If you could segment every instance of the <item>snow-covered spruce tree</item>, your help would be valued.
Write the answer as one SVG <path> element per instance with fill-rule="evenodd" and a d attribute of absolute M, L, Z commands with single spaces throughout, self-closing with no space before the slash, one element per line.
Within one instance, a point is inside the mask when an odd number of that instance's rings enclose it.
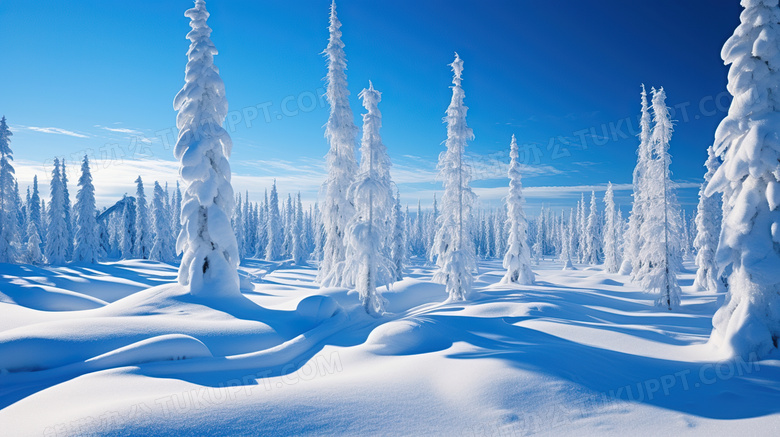
<path fill-rule="evenodd" d="M 578 204 L 577 210 L 579 239 L 578 244 L 578 259 L 580 263 L 586 263 L 586 257 L 588 244 L 587 217 L 584 197 L 584 193 L 581 193 L 581 198 Z"/>
<path fill-rule="evenodd" d="M 171 226 L 174 238 L 177 239 L 181 231 L 181 212 L 182 194 L 180 188 L 178 180 L 176 184 L 176 189 L 173 194 L 172 203 L 171 210 L 172 208 Z M 175 248 L 176 254 L 178 254 L 178 252 Z"/>
<path fill-rule="evenodd" d="M 155 180 L 152 204 L 152 211 L 154 235 L 153 243 L 149 253 L 149 259 L 164 262 L 171 262 L 174 258 L 174 243 L 170 225 L 171 221 L 168 215 L 168 210 L 165 206 L 165 192 L 158 182 Z"/>
<path fill-rule="evenodd" d="M 195 7 L 186 11 L 185 16 L 189 17 L 192 30 L 186 36 L 191 42 L 185 76 L 185 84 L 174 99 L 174 109 L 178 110 L 177 123 L 179 134 L 174 153 L 175 157 L 180 161 L 180 175 L 186 186 L 183 198 L 181 217 L 182 229 L 177 242 L 177 252 L 183 252 L 178 279 L 180 285 L 189 286 L 191 294 L 204 296 L 239 295 L 239 281 L 237 269 L 239 261 L 237 245 L 230 221 L 235 202 L 228 159 L 233 148 L 229 133 L 222 128 L 228 109 L 224 85 L 212 60 L 217 51 L 210 38 L 211 30 L 206 22 L 209 16 L 204 0 L 196 0 Z"/>
<path fill-rule="evenodd" d="M 97 223 L 98 227 L 98 231 L 99 249 L 98 254 L 99 260 L 104 260 L 108 258 L 112 254 L 113 250 L 111 246 L 111 237 L 110 232 L 108 226 L 108 218 L 101 219 Z"/>
<path fill-rule="evenodd" d="M 134 198 L 125 196 L 123 204 L 122 219 L 119 225 L 118 231 L 121 247 L 121 259 L 132 259 L 135 253 L 136 235 L 136 211 Z"/>
<path fill-rule="evenodd" d="M 639 254 L 639 263 L 640 269 L 637 273 L 643 289 L 658 296 L 657 304 L 671 310 L 680 305 L 680 288 L 677 281 L 677 275 L 681 266 L 681 237 L 680 216 L 673 185 L 670 178 L 669 168 L 671 160 L 668 150 L 673 128 L 665 101 L 665 93 L 662 87 L 658 90 L 652 89 L 652 105 L 654 116 L 654 124 L 651 137 L 652 157 L 648 163 L 642 189 L 646 196 L 646 200 L 640 232 L 642 243 Z"/>
<path fill-rule="evenodd" d="M 610 181 L 604 198 L 605 208 L 605 217 L 603 237 L 604 257 L 605 270 L 610 273 L 617 273 L 621 265 L 621 256 L 619 242 L 619 227 L 623 225 L 618 220 L 614 198 L 613 186 Z"/>
<path fill-rule="evenodd" d="M 510 146 L 510 163 L 508 172 L 509 182 L 509 192 L 505 200 L 507 208 L 507 218 L 506 222 L 509 232 L 506 252 L 503 261 L 503 266 L 507 271 L 500 283 L 511 283 L 525 285 L 532 284 L 534 280 L 534 274 L 531 268 L 530 252 L 528 244 L 527 231 L 528 226 L 523 208 L 522 177 L 518 160 L 519 152 L 516 139 L 513 134 Z"/>
<path fill-rule="evenodd" d="M 693 250 L 692 243 L 690 236 L 687 215 L 683 209 L 681 212 L 681 235 L 682 255 L 684 260 L 690 260 L 692 255 Z"/>
<path fill-rule="evenodd" d="M 293 211 L 294 215 L 292 222 L 292 251 L 291 255 L 294 263 L 297 265 L 305 265 L 308 257 L 304 232 L 304 215 L 300 191 L 297 196 L 297 201 Z"/>
<path fill-rule="evenodd" d="M 26 244 L 25 261 L 30 264 L 39 265 L 43 263 L 43 254 L 41 251 L 41 247 L 42 243 L 39 235 L 39 231 L 33 221 L 29 221 L 27 230 L 28 240 Z"/>
<path fill-rule="evenodd" d="M 385 300 L 377 288 L 392 283 L 395 277 L 395 266 L 388 256 L 387 237 L 390 233 L 387 218 L 391 216 L 393 200 L 390 177 L 390 159 L 380 137 L 381 115 L 377 107 L 382 95 L 370 85 L 368 89 L 363 89 L 359 95 L 367 112 L 363 116 L 363 135 L 361 143 L 361 160 L 358 174 L 349 189 L 349 195 L 355 206 L 356 213 L 348 225 L 345 237 L 346 247 L 346 258 L 342 270 L 345 276 L 343 282 L 355 288 L 367 313 L 374 315 L 380 315 L 384 313 Z"/>
<path fill-rule="evenodd" d="M 236 238 L 239 256 L 242 260 L 245 256 L 245 243 L 246 245 L 244 228 L 245 222 L 243 214 L 243 204 L 240 192 L 237 197 L 237 204 L 234 215 L 232 220 L 232 224 Z"/>
<path fill-rule="evenodd" d="M 594 265 L 599 263 L 600 242 L 599 231 L 599 224 L 597 206 L 595 192 L 592 190 L 590 204 L 590 211 L 587 219 L 585 246 L 585 262 Z"/>
<path fill-rule="evenodd" d="M 780 76 L 780 12 L 777 0 L 743 0 L 739 26 L 725 44 L 721 54 L 725 63 L 730 65 L 727 88 L 733 99 L 727 115 L 721 122 L 715 134 L 714 149 L 723 164 L 716 170 L 705 191 L 706 196 L 723 193 L 724 213 L 716 260 L 717 268 L 727 276 L 728 292 L 723 305 L 714 315 L 711 342 L 736 355 L 746 356 L 753 352 L 761 358 L 780 346 L 780 165 L 780 99 L 777 92 Z"/>
<path fill-rule="evenodd" d="M 79 188 L 76 197 L 76 203 L 75 208 L 76 220 L 75 247 L 73 260 L 77 262 L 93 263 L 97 263 L 99 259 L 99 247 L 98 228 L 96 218 L 95 191 L 89 166 L 88 158 L 85 154 L 81 169 L 81 175 L 78 181 Z"/>
<path fill-rule="evenodd" d="M 36 174 L 33 179 L 33 188 L 30 199 L 27 206 L 28 222 L 33 222 L 39 233 L 39 237 L 43 229 L 43 221 L 41 209 L 41 201 L 38 186 L 38 179 Z"/>
<path fill-rule="evenodd" d="M 72 218 L 72 210 L 68 186 L 67 170 L 64 158 L 61 162 L 61 172 L 63 196 L 63 210 L 66 227 L 67 236 L 66 247 L 66 260 L 72 260 L 74 252 L 74 226 Z"/>
<path fill-rule="evenodd" d="M 349 92 L 347 87 L 346 60 L 340 22 L 337 17 L 335 1 L 331 4 L 329 34 L 329 42 L 324 52 L 328 62 L 326 97 L 330 107 L 330 114 L 324 131 L 330 147 L 326 159 L 328 175 L 323 187 L 325 196 L 322 206 L 322 213 L 326 239 L 323 249 L 323 257 L 319 267 L 317 279 L 322 286 L 338 286 L 342 284 L 343 272 L 339 271 L 339 267 L 344 265 L 346 247 L 344 242 L 346 225 L 355 214 L 354 209 L 346 194 L 357 173 L 357 165 L 355 155 L 355 145 L 357 141 L 357 128 L 354 124 L 353 114 L 349 104 Z"/>
<path fill-rule="evenodd" d="M 274 180 L 268 205 L 267 236 L 267 245 L 265 251 L 265 259 L 268 261 L 275 261 L 281 259 L 283 255 L 283 232 L 279 207 L 278 194 L 275 180 Z"/>
<path fill-rule="evenodd" d="M 294 244 L 293 229 L 293 222 L 295 218 L 295 208 L 293 203 L 291 194 L 288 193 L 287 201 L 283 209 L 283 226 L 282 226 L 284 238 L 283 239 L 283 253 L 285 258 L 291 258 Z"/>
<path fill-rule="evenodd" d="M 61 265 L 66 262 L 67 248 L 67 230 L 64 213 L 64 197 L 62 184 L 61 169 L 59 161 L 56 157 L 54 160 L 54 168 L 52 172 L 52 179 L 50 187 L 51 193 L 51 198 L 48 211 L 48 225 L 45 252 L 46 259 L 49 264 L 56 265 Z"/>
<path fill-rule="evenodd" d="M 472 272 L 476 270 L 476 256 L 470 229 L 471 213 L 476 197 L 470 187 L 471 175 L 471 168 L 463 162 L 467 142 L 473 138 L 473 133 L 466 123 L 467 108 L 464 104 L 464 92 L 461 86 L 463 66 L 463 62 L 457 54 L 451 66 L 454 73 L 452 91 L 452 99 L 444 119 L 447 125 L 446 150 L 439 155 L 438 170 L 444 186 L 441 215 L 433 246 L 433 250 L 438 268 L 433 277 L 434 281 L 445 284 L 450 301 L 467 300 L 472 292 L 473 277 Z"/>
<path fill-rule="evenodd" d="M 637 151 L 637 163 L 633 172 L 633 199 L 624 248 L 624 259 L 620 269 L 620 273 L 626 275 L 630 273 L 636 282 L 639 278 L 635 275 L 640 269 L 640 261 L 639 254 L 642 244 L 640 229 L 643 219 L 643 211 L 646 201 L 646 195 L 642 191 L 644 185 L 643 181 L 652 152 L 650 143 L 651 127 L 651 120 L 645 88 L 642 84 L 641 98 L 640 141 Z"/>
<path fill-rule="evenodd" d="M 135 257 L 139 259 L 149 259 L 149 255 L 152 245 L 152 240 L 151 229 L 149 221 L 149 212 L 141 175 L 134 181 L 137 185 L 136 196 L 136 218 L 135 222 L 136 228 L 134 250 L 135 248 Z"/>
<path fill-rule="evenodd" d="M 438 222 L 440 214 L 439 211 L 437 197 L 435 193 L 434 193 L 431 212 L 427 215 L 425 237 L 425 258 L 431 261 L 434 261 L 433 245 L 438 227 Z"/>
<path fill-rule="evenodd" d="M 495 257 L 500 257 L 501 255 L 506 253 L 508 240 L 507 227 L 507 214 L 505 205 L 501 205 L 496 211 L 493 218 L 494 222 L 493 226 L 494 232 L 494 243 Z"/>
<path fill-rule="evenodd" d="M 407 237 L 405 223 L 405 215 L 403 214 L 400 197 L 400 192 L 397 191 L 395 197 L 395 203 L 393 211 L 392 230 L 392 241 L 390 249 L 392 261 L 395 267 L 395 280 L 399 281 L 403 279 L 403 271 L 407 258 L 406 248 L 407 244 Z M 421 236 L 418 241 L 422 242 Z"/>
<path fill-rule="evenodd" d="M 18 213 L 20 205 L 16 201 L 17 194 L 16 190 L 15 171 L 12 164 L 13 154 L 10 145 L 10 138 L 13 134 L 8 127 L 5 116 L 0 119 L 0 262 L 7 263 L 16 262 L 20 241 L 20 234 L 18 226 Z"/>
<path fill-rule="evenodd" d="M 564 247 L 566 248 L 565 257 L 563 257 L 563 262 L 564 262 L 562 270 L 574 270 L 575 268 L 572 261 L 571 256 L 574 252 L 576 240 L 576 236 L 575 232 L 576 226 L 576 220 L 575 209 L 571 208 L 570 211 L 568 223 L 565 228 L 564 241 L 565 239 Z"/>
<path fill-rule="evenodd" d="M 712 145 L 708 149 L 708 158 L 705 165 L 707 169 L 704 178 L 705 182 L 701 186 L 699 193 L 699 200 L 695 222 L 697 233 L 693 243 L 696 250 L 696 259 L 697 273 L 694 282 L 694 288 L 700 290 L 716 291 L 720 289 L 722 283 L 719 278 L 719 274 L 715 258 L 721 226 L 722 216 L 720 201 L 720 196 L 717 192 L 707 197 L 705 191 L 707 186 L 720 165 Z"/>

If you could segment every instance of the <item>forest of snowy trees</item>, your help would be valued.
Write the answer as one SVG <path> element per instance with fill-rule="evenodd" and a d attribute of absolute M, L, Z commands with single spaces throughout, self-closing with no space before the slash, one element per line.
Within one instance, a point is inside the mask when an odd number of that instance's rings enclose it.
<path fill-rule="evenodd" d="M 749 1 L 740 27 L 723 49 L 723 57 L 731 65 L 728 90 L 736 97 L 750 92 L 756 98 L 735 100 L 709 151 L 697 211 L 688 215 L 678 204 L 670 170 L 673 128 L 664 88 L 640 89 L 640 126 L 631 205 L 617 205 L 611 182 L 603 192 L 582 193 L 576 207 L 557 210 L 546 206 L 534 217 L 526 217 L 516 139 L 511 137 L 507 195 L 502 206 L 480 207 L 470 186 L 471 171 L 464 157 L 467 145 L 475 137 L 467 123 L 464 84 L 464 61 L 456 54 L 452 64 L 452 98 L 445 110 L 446 140 L 437 165 L 444 190 L 432 199 L 403 199 L 391 177 L 391 159 L 381 137 L 381 93 L 370 84 L 357 95 L 364 107 L 361 139 L 350 106 L 345 49 L 335 4 L 331 5 L 326 78 L 330 115 L 325 127 L 327 176 L 320 201 L 304 207 L 300 193 L 288 192 L 274 183 L 259 200 L 233 191 L 229 163 L 232 141 L 222 126 L 227 112 L 224 85 L 212 60 L 215 53 L 203 0 L 187 12 L 191 25 L 186 82 L 174 101 L 179 137 L 174 154 L 181 164 L 180 181 L 173 187 L 139 177 L 127 183 L 132 193 L 98 210 L 88 157 L 84 156 L 72 204 L 65 160 L 55 159 L 51 175 L 37 175 L 23 198 L 14 174 L 11 132 L 4 116 L 0 122 L 0 262 L 59 265 L 125 259 L 147 259 L 180 264 L 179 283 L 192 287 L 192 293 L 238 292 L 237 265 L 248 258 L 317 266 L 320 285 L 355 289 L 367 312 L 379 316 L 385 311 L 381 289 L 404 277 L 404 267 L 411 263 L 436 266 L 435 280 L 445 285 L 451 301 L 472 299 L 471 283 L 479 259 L 503 259 L 504 283 L 524 285 L 534 283 L 533 265 L 543 260 L 557 260 L 563 270 L 601 264 L 607 272 L 623 274 L 657 297 L 657 304 L 672 311 L 682 303 L 677 277 L 684 261 L 695 261 L 697 290 L 729 290 L 726 304 L 715 317 L 715 333 L 728 340 L 743 334 L 750 344 L 764 351 L 777 345 L 780 323 L 777 294 L 780 270 L 780 177 L 776 165 L 778 153 L 776 86 L 779 80 L 778 7 Z M 39 193 L 38 176 L 49 178 L 50 193 Z M 742 72 L 766 69 L 762 76 Z"/>

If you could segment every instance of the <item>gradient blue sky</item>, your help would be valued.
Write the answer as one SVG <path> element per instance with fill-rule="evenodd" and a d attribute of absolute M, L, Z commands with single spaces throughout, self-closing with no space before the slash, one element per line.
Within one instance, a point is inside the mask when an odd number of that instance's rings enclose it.
<path fill-rule="evenodd" d="M 627 189 L 635 159 L 640 84 L 665 87 L 677 124 L 671 147 L 674 177 L 681 185 L 680 196 L 684 207 L 692 211 L 707 149 L 731 99 L 725 92 L 727 70 L 720 58 L 720 49 L 739 22 L 740 7 L 737 0 L 571 1 L 387 1 L 339 0 L 338 7 L 349 66 L 348 77 L 357 125 L 363 112 L 356 94 L 371 81 L 382 92 L 383 138 L 394 164 L 393 175 L 406 202 L 427 204 L 440 186 L 435 180 L 435 164 L 447 132 L 441 121 L 451 96 L 449 64 L 456 50 L 465 61 L 464 82 L 469 123 L 476 137 L 468 149 L 478 179 L 473 183 L 485 206 L 497 205 L 504 193 L 508 143 L 513 133 L 529 152 L 524 181 L 531 213 L 543 203 L 557 207 L 570 205 L 583 191 L 602 190 L 608 181 Z M 0 110 L 11 124 L 20 185 L 24 189 L 34 174 L 46 179 L 53 156 L 65 156 L 74 171 L 84 150 L 101 159 L 94 164 L 98 199 L 104 206 L 124 192 L 133 192 L 134 175 L 174 182 L 177 174 L 171 151 L 175 122 L 172 99 L 182 85 L 186 60 L 188 21 L 183 14 L 192 1 L 49 1 L 3 0 L 0 4 L 0 42 L 2 49 Z M 327 42 L 328 0 L 244 1 L 208 0 L 212 38 L 220 52 L 215 59 L 225 83 L 231 111 L 228 122 L 235 145 L 231 161 L 237 190 L 248 190 L 255 200 L 275 177 L 283 193 L 301 190 L 307 200 L 314 200 L 324 173 L 322 158 L 328 149 L 322 133 L 329 109 L 316 98 L 324 92 L 325 61 L 321 54 Z M 629 190 L 616 193 L 624 207 L 629 203 Z"/>

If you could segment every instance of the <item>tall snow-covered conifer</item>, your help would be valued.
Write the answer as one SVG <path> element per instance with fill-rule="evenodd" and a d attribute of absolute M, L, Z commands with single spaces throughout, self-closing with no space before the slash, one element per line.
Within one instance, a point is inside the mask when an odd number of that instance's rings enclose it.
<path fill-rule="evenodd" d="M 325 233 L 325 242 L 317 279 L 324 286 L 337 286 L 342 284 L 343 273 L 337 269 L 344 265 L 346 247 L 344 240 L 346 226 L 355 213 L 347 192 L 357 173 L 357 165 L 355 155 L 355 145 L 357 141 L 357 128 L 354 124 L 353 114 L 349 104 L 349 92 L 347 87 L 346 60 L 340 22 L 337 17 L 335 1 L 331 3 L 329 34 L 329 42 L 324 52 L 328 61 L 328 65 L 326 98 L 330 106 L 330 114 L 324 131 L 330 147 L 326 160 L 328 175 L 323 187 L 325 196 L 322 206 L 322 214 Z"/>
<path fill-rule="evenodd" d="M 63 211 L 67 234 L 66 247 L 66 260 L 70 260 L 73 259 L 74 249 L 74 230 L 72 216 L 72 208 L 69 194 L 67 170 L 64 158 L 61 162 L 61 173 L 63 197 Z"/>
<path fill-rule="evenodd" d="M 265 259 L 268 261 L 273 261 L 281 259 L 283 255 L 283 232 L 279 207 L 278 194 L 275 180 L 274 180 L 268 205 L 268 211 L 266 228 L 267 230 L 267 245 L 265 251 Z"/>
<path fill-rule="evenodd" d="M 76 203 L 75 207 L 76 219 L 75 247 L 73 260 L 78 262 L 97 263 L 99 258 L 99 249 L 98 228 L 96 218 L 95 189 L 92 183 L 92 178 L 89 166 L 88 158 L 85 154 L 82 164 L 81 171 L 81 175 L 78 182 L 79 189 L 76 195 Z"/>
<path fill-rule="evenodd" d="M 62 184 L 61 169 L 59 161 L 56 157 L 54 160 L 54 168 L 52 172 L 52 179 L 50 187 L 51 193 L 51 199 L 48 210 L 48 226 L 45 251 L 46 260 L 49 264 L 56 265 L 61 265 L 66 262 L 67 250 L 67 242 L 68 236 L 64 213 L 64 197 Z"/>
<path fill-rule="evenodd" d="M 665 101 L 666 96 L 663 88 L 657 90 L 653 89 L 652 105 L 654 116 L 654 124 L 651 137 L 652 157 L 648 164 L 642 190 L 647 195 L 640 232 L 642 242 L 639 254 L 639 270 L 637 274 L 644 289 L 658 296 L 657 304 L 671 310 L 680 305 L 680 288 L 677 281 L 677 275 L 681 266 L 681 237 L 680 214 L 669 170 L 671 159 L 668 151 L 673 129 Z"/>
<path fill-rule="evenodd" d="M 370 85 L 368 89 L 363 89 L 359 95 L 367 111 L 363 116 L 363 136 L 361 144 L 361 159 L 359 172 L 349 189 L 349 195 L 355 206 L 356 213 L 348 225 L 346 236 L 346 256 L 345 265 L 342 270 L 345 276 L 344 283 L 355 287 L 367 314 L 380 315 L 384 313 L 385 300 L 377 288 L 394 282 L 395 276 L 395 266 L 389 257 L 390 253 L 387 243 L 390 232 L 388 219 L 392 213 L 393 198 L 389 171 L 391 164 L 386 148 L 380 139 L 381 115 L 378 106 L 382 94 Z"/>
<path fill-rule="evenodd" d="M 599 263 L 600 259 L 600 253 L 599 220 L 595 192 L 592 190 L 590 202 L 590 211 L 588 217 L 587 217 L 585 245 L 585 262 L 594 265 Z"/>
<path fill-rule="evenodd" d="M 705 194 L 723 193 L 724 207 L 722 229 L 716 257 L 718 268 L 727 275 L 729 290 L 723 305 L 714 315 L 711 341 L 724 349 L 742 356 L 755 352 L 758 357 L 765 356 L 780 345 L 780 166 L 780 97 L 778 91 L 780 76 L 780 10 L 777 0 L 742 0 L 744 10 L 740 17 L 741 23 L 725 44 L 721 53 L 724 62 L 730 65 L 727 88 L 733 98 L 727 117 L 722 120 L 715 134 L 714 150 L 723 162 L 709 182 Z"/>
<path fill-rule="evenodd" d="M 614 198 L 613 186 L 610 181 L 604 198 L 605 208 L 605 219 L 603 236 L 604 258 L 605 270 L 610 273 L 617 273 L 621 265 L 621 257 L 619 241 L 619 227 L 623 225 L 618 220 Z"/>
<path fill-rule="evenodd" d="M 452 99 L 444 119 L 447 125 L 446 151 L 440 153 L 438 165 L 439 174 L 444 186 L 444 194 L 442 200 L 442 208 L 434 243 L 433 250 L 438 268 L 434 275 L 434 280 L 445 285 L 451 301 L 467 300 L 472 292 L 473 277 L 472 272 L 476 270 L 476 256 L 470 226 L 472 209 L 477 197 L 470 188 L 471 169 L 463 160 L 468 140 L 473 139 L 473 133 L 466 123 L 467 108 L 464 104 L 465 95 L 461 84 L 462 80 L 463 62 L 456 52 L 454 61 L 451 65 L 453 73 Z"/>
<path fill-rule="evenodd" d="M 700 290 L 718 291 L 720 287 L 719 273 L 715 262 L 715 258 L 721 226 L 722 214 L 719 193 L 713 193 L 709 197 L 705 193 L 706 188 L 720 164 L 712 146 L 708 147 L 708 158 L 705 165 L 707 169 L 704 180 L 699 192 L 699 200 L 695 222 L 697 233 L 693 243 L 696 250 L 696 259 L 697 272 L 693 287 Z"/>
<path fill-rule="evenodd" d="M 507 248 L 503 261 L 503 267 L 508 270 L 500 282 L 504 283 L 513 283 L 525 285 L 534 283 L 534 274 L 531 268 L 530 251 L 528 243 L 527 230 L 528 226 L 525 214 L 523 209 L 522 178 L 518 161 L 519 153 L 517 142 L 513 134 L 510 146 L 510 163 L 508 172 L 509 182 L 509 195 L 505 198 L 507 209 L 507 218 L 506 222 L 509 230 Z"/>
<path fill-rule="evenodd" d="M 408 215 L 404 215 L 402 209 L 400 196 L 400 192 L 396 192 L 392 218 L 392 235 L 390 251 L 391 256 L 395 269 L 395 280 L 399 281 L 403 279 L 403 271 L 407 258 L 407 239 L 406 222 Z M 422 234 L 419 239 L 422 243 Z"/>
<path fill-rule="evenodd" d="M 640 269 L 640 261 L 639 254 L 642 244 L 640 229 L 644 218 L 643 213 L 646 201 L 646 194 L 642 191 L 644 187 L 644 179 L 651 156 L 652 148 L 650 143 L 651 127 L 651 120 L 645 88 L 642 84 L 641 101 L 640 134 L 640 141 L 637 152 L 637 162 L 633 174 L 633 199 L 626 236 L 624 251 L 624 259 L 620 270 L 621 274 L 631 274 L 634 281 L 639 278 L 635 275 Z"/>
<path fill-rule="evenodd" d="M 8 127 L 4 115 L 0 120 L 0 262 L 8 263 L 16 261 L 20 242 L 20 234 L 18 218 L 18 213 L 21 206 L 16 202 L 17 195 L 15 176 L 15 171 L 12 164 L 13 154 L 10 145 L 10 138 L 13 134 Z"/>
<path fill-rule="evenodd" d="M 292 224 L 292 250 L 291 254 L 293 261 L 296 265 L 305 265 L 308 255 L 306 248 L 306 244 L 304 230 L 304 214 L 300 191 L 297 196 L 297 201 L 295 205 L 293 213 L 294 213 Z"/>
<path fill-rule="evenodd" d="M 155 181 L 152 204 L 152 214 L 154 233 L 154 238 L 152 246 L 149 253 L 149 259 L 164 262 L 169 262 L 173 260 L 174 256 L 173 252 L 174 244 L 172 237 L 171 222 L 165 203 L 166 193 L 157 181 Z"/>
<path fill-rule="evenodd" d="M 149 212 L 143 182 L 140 174 L 135 181 L 137 185 L 136 196 L 136 215 L 135 226 L 136 224 L 135 256 L 140 259 L 149 259 L 149 254 L 153 243 L 152 238 L 151 229 L 149 221 Z"/>
<path fill-rule="evenodd" d="M 177 252 L 183 252 L 178 279 L 181 285 L 189 286 L 192 295 L 236 295 L 240 293 L 237 267 L 239 262 L 237 243 L 230 222 L 235 202 L 228 159 L 232 149 L 232 142 L 228 133 L 222 126 L 228 110 L 224 84 L 212 59 L 217 51 L 210 38 L 211 29 L 206 22 L 209 16 L 204 0 L 196 0 L 194 7 L 185 12 L 185 16 L 189 17 L 191 30 L 186 37 L 191 41 L 185 75 L 185 84 L 174 99 L 174 109 L 178 110 L 177 123 L 179 134 L 174 152 L 175 157 L 180 161 L 180 175 L 186 186 L 182 206 L 182 229 L 177 242 Z"/>

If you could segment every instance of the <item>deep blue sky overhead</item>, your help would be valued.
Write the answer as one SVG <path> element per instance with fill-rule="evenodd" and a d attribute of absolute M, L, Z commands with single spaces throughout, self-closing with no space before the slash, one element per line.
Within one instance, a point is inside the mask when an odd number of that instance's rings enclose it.
<path fill-rule="evenodd" d="M 730 99 L 725 93 L 727 70 L 720 58 L 720 49 L 739 22 L 740 7 L 737 0 L 584 1 L 379 1 L 339 0 L 338 5 L 349 69 L 348 76 L 357 126 L 363 111 L 356 94 L 371 81 L 382 93 L 383 137 L 395 166 L 393 174 L 407 202 L 428 204 L 439 185 L 434 181 L 436 160 L 447 132 L 441 121 L 451 96 L 449 64 L 456 50 L 465 61 L 464 85 L 469 123 L 477 137 L 468 147 L 478 177 L 474 184 L 485 205 L 497 205 L 503 194 L 506 152 L 512 133 L 529 151 L 525 180 L 531 210 L 542 204 L 567 206 L 591 185 L 630 184 L 635 155 L 640 84 L 665 88 L 677 122 L 671 148 L 674 178 L 682 184 L 681 201 L 692 210 L 706 152 Z M 75 170 L 75 157 L 89 149 L 103 161 L 96 163 L 97 195 L 104 205 L 125 191 L 132 192 L 134 175 L 175 182 L 175 163 L 164 137 L 172 138 L 175 118 L 171 100 L 183 84 L 188 23 L 183 14 L 191 1 L 47 1 L 5 0 L 0 3 L 0 42 L 2 49 L 0 113 L 5 114 L 14 132 L 13 145 L 22 189 L 36 172 L 42 179 L 53 156 L 65 156 Z M 322 158 L 328 149 L 322 133 L 329 109 L 314 99 L 323 93 L 329 1 L 242 1 L 208 0 L 213 41 L 220 52 L 215 61 L 225 82 L 231 113 L 228 120 L 235 145 L 231 161 L 237 190 L 248 190 L 255 200 L 275 176 L 283 193 L 300 190 L 312 201 L 323 175 Z M 627 205 L 629 191 L 618 191 L 618 200 Z M 269 111 L 270 119 L 251 108 L 259 106 Z"/>

